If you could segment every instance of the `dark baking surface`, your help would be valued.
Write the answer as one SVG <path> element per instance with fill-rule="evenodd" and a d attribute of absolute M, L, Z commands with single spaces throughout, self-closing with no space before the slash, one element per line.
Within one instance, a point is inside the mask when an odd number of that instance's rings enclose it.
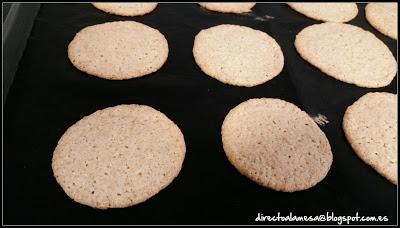
<path fill-rule="evenodd" d="M 284 4 L 257 4 L 250 15 L 237 15 L 212 12 L 202 9 L 197 4 L 160 4 L 151 14 L 133 18 L 110 15 L 96 9 L 89 4 L 43 4 L 40 10 L 5 105 L 4 116 L 4 224 L 260 224 L 267 225 L 272 223 L 254 221 L 258 212 L 267 215 L 285 214 L 292 212 L 297 215 L 316 215 L 333 212 L 337 215 L 380 215 L 389 217 L 387 224 L 397 224 L 397 188 L 366 165 L 357 157 L 346 140 L 341 127 L 342 117 L 346 108 L 367 92 L 382 91 L 397 93 L 397 76 L 388 87 L 376 89 L 361 88 L 338 81 L 325 75 L 302 59 L 293 46 L 295 36 L 303 27 L 320 22 L 309 19 L 294 11 Z M 149 105 L 164 113 L 180 127 L 185 137 L 187 152 L 181 172 L 171 185 L 144 203 L 123 209 L 96 210 L 74 202 L 65 194 L 52 175 L 51 164 L 52 154 L 58 140 L 67 128 L 83 117 L 103 108 L 130 103 Z M 281 193 L 259 186 L 237 172 L 225 157 L 220 136 L 220 127 L 225 116 L 231 108 L 248 99 L 259 97 L 272 97 L 284 99 L 295 104 L 312 116 L 323 113 L 330 122 L 322 127 L 330 142 L 334 158 L 331 170 L 323 181 L 311 189 L 294 193 Z M 142 78 L 123 81 L 110 81 L 87 75 L 74 68 L 67 58 L 67 45 L 79 30 L 89 25 L 118 20 L 135 20 L 160 30 L 166 37 L 169 43 L 170 53 L 166 64 L 157 72 Z M 224 23 L 243 25 L 264 31 L 276 39 L 282 48 L 285 58 L 285 66 L 280 75 L 265 84 L 250 88 L 229 86 L 203 74 L 192 58 L 193 37 L 202 29 Z M 396 54 L 397 43 L 374 30 L 365 19 L 364 5 L 359 5 L 359 15 L 350 23 L 371 31 Z"/>

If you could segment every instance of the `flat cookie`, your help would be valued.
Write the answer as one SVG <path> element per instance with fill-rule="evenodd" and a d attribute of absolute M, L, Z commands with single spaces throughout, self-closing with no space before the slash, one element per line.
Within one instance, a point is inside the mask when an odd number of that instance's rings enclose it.
<path fill-rule="evenodd" d="M 356 3 L 287 3 L 291 8 L 300 13 L 310 18 L 321 21 L 328 22 L 347 22 L 353 19 L 357 16 L 358 12 L 358 8 Z"/>
<path fill-rule="evenodd" d="M 369 23 L 376 29 L 383 34 L 393 39 L 397 40 L 398 27 L 397 22 L 398 24 L 397 14 L 398 8 L 397 3 L 368 3 L 365 9 L 366 18 Z"/>
<path fill-rule="evenodd" d="M 259 99 L 251 99 L 238 105 L 229 112 L 222 125 L 222 141 L 227 158 L 238 171 L 260 185 L 277 191 L 290 192 L 304 190 L 312 187 L 324 179 L 330 169 L 333 157 L 328 139 L 313 120 L 296 106 L 280 99 L 263 98 Z"/>
<path fill-rule="evenodd" d="M 92 3 L 93 6 L 105 12 L 112 14 L 124 16 L 139 16 L 147 14 L 151 12 L 156 8 L 157 4 L 158 3 Z"/>
<path fill-rule="evenodd" d="M 193 52 L 194 57 L 197 64 L 202 70 L 206 74 L 224 83 L 232 85 L 250 87 L 264 83 L 270 80 L 276 76 L 282 71 L 284 63 L 284 57 L 281 48 L 275 40 L 264 32 L 243 26 L 235 25 L 218 25 L 201 31 L 196 35 L 194 43 Z"/>
<path fill-rule="evenodd" d="M 256 3 L 199 3 L 200 6 L 209 10 L 218 12 L 227 13 L 238 13 L 236 14 L 251 12 L 251 8 L 255 6 Z"/>
<path fill-rule="evenodd" d="M 74 66 L 86 73 L 107 79 L 116 80 L 129 79 L 143 76 L 154 72 L 161 68 L 166 61 L 168 56 L 168 43 L 164 36 L 159 31 L 148 26 L 134 21 L 122 21 L 100 24 L 87 27 L 78 32 L 68 47 L 68 56 Z"/>
<path fill-rule="evenodd" d="M 347 139 L 358 156 L 361 159 L 367 164 L 371 166 L 380 174 L 386 178 L 392 183 L 397 185 L 397 95 L 389 93 L 368 93 L 362 97 L 346 109 L 343 120 L 343 128 Z"/>
<path fill-rule="evenodd" d="M 78 203 L 101 209 L 114 208 L 122 208 L 134 205 L 145 201 L 156 194 L 170 184 L 180 171 L 185 155 L 185 144 L 183 135 L 178 127 L 162 113 L 150 107 L 142 105 L 121 105 L 104 109 L 85 117 L 69 128 L 60 139 L 53 155 L 52 166 L 55 178 L 68 196 Z"/>
<path fill-rule="evenodd" d="M 397 71 L 397 63 L 393 55 L 387 46 L 372 33 L 352 25 L 339 23 L 323 23 L 307 27 L 297 34 L 295 41 L 295 46 L 301 57 L 328 75 L 338 80 L 362 87 L 373 88 L 383 87 L 389 85 L 395 76 Z"/>

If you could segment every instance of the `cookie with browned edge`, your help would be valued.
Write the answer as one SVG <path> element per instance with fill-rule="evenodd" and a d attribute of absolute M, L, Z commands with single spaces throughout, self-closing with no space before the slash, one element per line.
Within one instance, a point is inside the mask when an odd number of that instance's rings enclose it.
<path fill-rule="evenodd" d="M 256 3 L 246 2 L 248 3 L 199 3 L 200 6 L 205 8 L 209 10 L 224 13 L 235 13 L 239 14 L 244 13 L 251 12 L 251 8 L 255 6 Z"/>
<path fill-rule="evenodd" d="M 347 22 L 353 19 L 357 16 L 358 12 L 358 8 L 356 3 L 324 3 L 305 2 L 301 3 L 287 3 L 291 8 L 300 13 L 310 18 L 321 21 L 328 22 Z"/>
<path fill-rule="evenodd" d="M 105 12 L 112 14 L 124 16 L 139 16 L 147 14 L 151 12 L 157 7 L 157 3 L 106 3 L 99 2 L 95 3 L 92 3 L 93 6 Z"/>
<path fill-rule="evenodd" d="M 161 68 L 167 59 L 169 50 L 166 38 L 157 30 L 146 25 L 132 21 L 119 21 L 95 25 L 87 27 L 78 32 L 68 46 L 68 56 L 73 65 L 80 70 L 89 74 L 103 78 L 113 80 L 118 80 L 129 79 L 144 76 L 154 72 Z"/>
<path fill-rule="evenodd" d="M 393 39 L 397 40 L 398 28 L 398 18 L 397 14 L 398 10 L 398 5 L 394 2 L 390 3 L 368 3 L 365 9 L 365 13 L 367 21 L 376 29 L 383 34 Z"/>
<path fill-rule="evenodd" d="M 223 146 L 226 155 L 231 164 L 241 173 L 260 185 L 277 191 L 290 192 L 304 190 L 314 186 L 325 178 L 331 166 L 333 157 L 328 139 L 315 122 L 303 111 L 293 104 L 279 99 L 265 98 L 251 99 L 240 104 L 231 110 L 225 118 L 221 130 Z"/>
<path fill-rule="evenodd" d="M 356 26 L 347 24 L 327 22 L 328 23 L 317 24 L 306 27 L 296 35 L 295 43 L 295 47 L 301 57 L 316 67 L 329 76 L 341 81 L 362 87 L 373 88 L 383 87 L 389 85 L 395 76 L 397 71 L 397 62 L 389 48 L 372 33 Z"/>
<path fill-rule="evenodd" d="M 83 118 L 68 129 L 60 139 L 54 152 L 52 160 L 52 167 L 55 178 L 68 196 L 78 203 L 101 209 L 114 208 L 122 208 L 134 205 L 145 201 L 153 196 L 170 184 L 179 173 L 185 156 L 185 144 L 183 135 L 178 127 L 167 117 L 162 113 L 148 106 L 131 104 L 133 105 L 120 105 L 100 110 Z"/>
<path fill-rule="evenodd" d="M 394 184 L 397 184 L 397 99 L 397 95 L 383 92 L 376 92 L 374 93 L 368 93 L 360 98 L 346 109 L 343 119 L 343 129 L 347 139 L 358 156 L 361 159 L 367 164 L 374 168 L 377 172 Z"/>
<path fill-rule="evenodd" d="M 196 63 L 204 73 L 224 83 L 237 86 L 252 87 L 266 82 L 272 79 L 282 71 L 284 63 L 284 57 L 281 49 L 276 40 L 264 32 L 243 26 L 224 24 L 202 30 L 196 35 L 193 48 L 193 53 Z"/>

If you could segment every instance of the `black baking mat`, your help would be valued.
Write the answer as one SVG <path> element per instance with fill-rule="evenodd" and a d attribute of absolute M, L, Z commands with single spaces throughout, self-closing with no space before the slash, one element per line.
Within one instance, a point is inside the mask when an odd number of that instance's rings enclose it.
<path fill-rule="evenodd" d="M 96 9 L 89 4 L 43 4 L 37 17 L 13 84 L 6 101 L 4 115 L 4 224 L 11 224 L 261 224 L 266 225 L 271 223 L 254 221 L 258 213 L 272 216 L 277 214 L 316 215 L 333 212 L 337 215 L 355 215 L 356 211 L 361 215 L 387 216 L 390 220 L 386 224 L 397 224 L 396 211 L 397 194 L 396 187 L 365 164 L 357 157 L 346 140 L 341 127 L 342 117 L 346 108 L 365 93 L 372 91 L 383 91 L 397 93 L 397 76 L 388 87 L 376 89 L 365 89 L 341 82 L 327 76 L 303 60 L 293 46 L 295 35 L 303 28 L 317 22 L 293 11 L 286 4 L 257 4 L 250 15 L 222 14 L 201 9 L 197 4 L 160 4 L 151 14 L 133 18 L 110 15 Z M 51 166 L 52 154 L 58 140 L 67 128 L 83 117 L 106 107 L 131 103 L 149 105 L 164 113 L 179 126 L 185 137 L 187 152 L 181 172 L 171 185 L 144 203 L 124 209 L 97 210 L 74 202 L 65 194 L 53 177 Z M 225 116 L 231 108 L 248 99 L 258 97 L 272 97 L 284 99 L 295 104 L 312 116 L 324 115 L 329 122 L 321 127 L 330 141 L 334 158 L 332 167 L 325 179 L 314 188 L 294 193 L 281 193 L 261 187 L 238 173 L 228 161 L 223 150 L 220 135 L 220 127 Z M 88 75 L 74 68 L 67 58 L 67 45 L 78 31 L 87 26 L 116 20 L 133 20 L 144 23 L 161 31 L 168 40 L 170 52 L 166 64 L 157 72 L 142 78 L 123 81 L 110 81 Z M 285 67 L 279 76 L 264 84 L 250 88 L 229 86 L 203 74 L 192 58 L 193 37 L 202 29 L 224 23 L 243 25 L 264 31 L 276 39 L 282 48 L 285 58 Z M 397 43 L 374 30 L 365 20 L 364 5 L 359 5 L 359 15 L 351 23 L 375 33 L 396 55 Z"/>

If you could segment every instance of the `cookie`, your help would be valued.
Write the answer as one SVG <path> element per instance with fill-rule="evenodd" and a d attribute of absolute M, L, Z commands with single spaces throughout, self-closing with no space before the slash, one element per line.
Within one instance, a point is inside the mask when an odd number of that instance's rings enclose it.
<path fill-rule="evenodd" d="M 74 38 L 68 46 L 68 56 L 73 65 L 80 70 L 89 74 L 103 78 L 113 80 L 118 80 L 129 79 L 143 76 L 154 72 L 161 68 L 166 61 L 168 56 L 168 43 L 164 36 L 159 31 L 148 26 L 134 21 L 120 21 L 107 23 L 86 27 L 76 34 Z"/>
<path fill-rule="evenodd" d="M 200 6 L 209 10 L 224 13 L 235 13 L 237 14 L 251 12 L 251 8 L 255 6 L 256 3 L 252 3 L 248 2 L 249 3 L 199 3 Z"/>
<path fill-rule="evenodd" d="M 368 3 L 365 9 L 366 18 L 369 23 L 376 29 L 383 34 L 393 39 L 397 40 L 397 32 L 398 34 L 397 25 L 398 21 L 397 17 L 397 13 L 398 9 L 397 3 Z"/>
<path fill-rule="evenodd" d="M 347 108 L 343 118 L 343 127 L 346 137 L 353 149 L 360 159 L 372 167 L 380 174 L 394 184 L 397 184 L 397 99 L 397 95 L 389 93 L 379 92 L 374 93 L 368 93 L 362 97 L 353 104 Z"/>
<path fill-rule="evenodd" d="M 333 157 L 328 139 L 313 120 L 303 111 L 293 104 L 279 99 L 262 98 L 260 99 L 251 99 L 238 105 L 229 112 L 224 121 L 221 130 L 223 146 L 227 157 L 231 164 L 241 173 L 260 185 L 277 191 L 290 192 L 304 190 L 312 187 L 324 179 L 330 169 Z"/>
<path fill-rule="evenodd" d="M 52 158 L 52 167 L 55 178 L 68 196 L 77 202 L 95 208 L 103 209 L 112 208 L 122 208 L 134 205 L 145 201 L 153 196 L 170 184 L 179 173 L 185 156 L 185 144 L 183 135 L 178 127 L 162 113 L 148 106 L 134 105 L 121 105 L 101 110 L 83 118 L 68 129 L 59 141 Z"/>
<path fill-rule="evenodd" d="M 264 32 L 243 26 L 223 24 L 206 29 L 201 31 L 196 35 L 194 43 L 193 52 L 194 57 L 197 64 L 204 73 L 224 83 L 232 85 L 250 87 L 264 83 L 270 80 L 276 76 L 282 71 L 284 63 L 284 57 L 281 49 L 277 42 L 270 36 Z"/>
<path fill-rule="evenodd" d="M 93 6 L 105 12 L 112 14 L 124 16 L 139 16 L 150 13 L 151 12 L 156 8 L 157 4 L 158 3 L 92 3 Z"/>
<path fill-rule="evenodd" d="M 294 45 L 301 57 L 316 67 L 326 74 L 338 80 L 361 87 L 374 88 L 383 87 L 389 85 L 395 76 L 397 71 L 397 63 L 392 53 L 387 46 L 372 33 L 355 26 L 347 24 L 328 22 L 307 27 L 297 34 Z"/>
<path fill-rule="evenodd" d="M 347 22 L 353 19 L 357 16 L 358 12 L 358 8 L 356 3 L 287 3 L 291 8 L 300 13 L 310 18 L 321 21 L 328 22 Z"/>

